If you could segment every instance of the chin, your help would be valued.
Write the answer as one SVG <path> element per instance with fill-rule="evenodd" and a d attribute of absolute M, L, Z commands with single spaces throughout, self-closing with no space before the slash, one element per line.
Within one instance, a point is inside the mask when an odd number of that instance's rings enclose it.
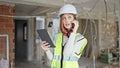
<path fill-rule="evenodd" d="M 71 29 L 71 26 L 67 26 L 64 28 L 68 29 Z"/>
<path fill-rule="evenodd" d="M 65 28 L 68 29 L 72 29 L 70 28 Z"/>

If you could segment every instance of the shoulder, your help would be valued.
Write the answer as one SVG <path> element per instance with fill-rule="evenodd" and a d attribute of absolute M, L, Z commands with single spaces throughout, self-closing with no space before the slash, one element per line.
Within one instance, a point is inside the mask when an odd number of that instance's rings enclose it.
<path fill-rule="evenodd" d="M 84 39 L 84 40 L 88 40 L 82 35 L 83 34 L 77 33 L 75 37 L 75 42 L 80 41 Z"/>
<path fill-rule="evenodd" d="M 81 39 L 85 37 L 79 33 L 76 33 L 75 38 L 77 39 Z"/>
<path fill-rule="evenodd" d="M 58 40 L 57 39 L 61 33 L 56 33 L 54 36 L 54 40 Z"/>

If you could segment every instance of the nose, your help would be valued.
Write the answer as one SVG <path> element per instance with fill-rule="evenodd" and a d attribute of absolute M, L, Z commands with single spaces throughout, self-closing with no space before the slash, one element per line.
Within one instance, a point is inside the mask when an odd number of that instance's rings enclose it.
<path fill-rule="evenodd" d="M 69 22 L 70 21 L 69 18 L 66 18 L 66 22 Z"/>

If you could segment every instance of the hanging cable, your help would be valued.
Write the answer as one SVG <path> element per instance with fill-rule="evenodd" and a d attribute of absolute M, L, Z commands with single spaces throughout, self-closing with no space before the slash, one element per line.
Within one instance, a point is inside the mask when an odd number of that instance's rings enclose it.
<path fill-rule="evenodd" d="M 96 0 L 96 1 L 93 6 L 89 11 L 89 12 L 93 12 L 92 11 L 96 6 L 100 0 Z"/>
<path fill-rule="evenodd" d="M 105 21 L 106 21 L 105 26 L 106 30 L 105 28 L 105 34 L 108 34 L 106 33 L 107 31 L 107 26 L 108 22 L 107 18 L 108 20 L 107 16 L 108 18 L 107 13 L 108 15 L 107 11 L 108 13 L 107 6 L 107 0 L 104 0 L 105 8 L 106 13 L 104 14 L 106 14 Z"/>
<path fill-rule="evenodd" d="M 92 31 L 92 43 L 93 47 L 92 45 L 93 51 L 93 68 L 97 67 L 96 66 L 96 62 L 95 60 L 96 56 L 95 58 L 95 52 L 96 40 L 97 34 L 97 30 L 96 26 L 95 21 L 94 19 L 90 19 Z M 94 35 L 93 30 L 95 33 Z M 94 26 L 94 30 L 93 29 Z"/>
<path fill-rule="evenodd" d="M 96 1 L 91 9 L 87 12 L 86 11 L 87 15 L 88 16 L 90 17 L 89 13 L 93 11 L 93 10 L 97 5 L 100 0 L 96 0 Z M 88 26 L 87 27 L 88 22 L 87 24 L 88 20 L 87 18 L 86 23 L 86 25 L 84 31 L 83 30 L 83 35 L 84 35 Z M 97 32 L 95 28 L 95 30 L 97 36 Z M 94 24 L 95 24 L 95 23 L 94 22 Z"/>
<path fill-rule="evenodd" d="M 86 23 L 85 28 L 83 32 L 82 35 L 85 35 L 88 25 L 88 20 L 90 19 L 86 19 L 85 25 Z"/>
<path fill-rule="evenodd" d="M 109 0 L 105 0 L 107 5 L 107 10 L 112 10 L 111 7 L 111 6 L 115 6 L 112 4 L 111 4 Z"/>
<path fill-rule="evenodd" d="M 114 0 L 114 7 L 113 12 L 115 18 L 116 15 L 116 5 Z"/>
<path fill-rule="evenodd" d="M 107 36 L 107 32 L 108 26 L 107 28 L 108 22 L 107 18 L 108 19 L 107 17 L 109 16 L 107 15 L 108 13 L 107 14 L 108 10 L 107 5 L 107 0 L 104 0 L 105 7 L 106 13 L 106 17 L 104 18 L 106 18 L 105 22 L 106 20 L 105 27 L 105 33 L 106 41 L 108 39 Z M 110 68 L 110 64 L 109 51 L 109 46 L 108 49 L 108 60 L 109 68 Z"/>
<path fill-rule="evenodd" d="M 90 14 L 88 13 L 92 12 L 95 7 L 96 7 L 100 0 L 96 0 L 96 1 L 93 6 L 87 13 L 87 14 L 90 18 Z M 95 31 L 95 40 L 97 36 L 97 29 L 96 24 L 94 20 L 92 20 L 93 25 L 94 23 Z"/>
<path fill-rule="evenodd" d="M 91 20 L 94 25 L 94 29 L 95 33 L 94 36 L 94 40 L 98 39 L 97 38 L 97 33 L 98 35 L 97 31 L 97 27 L 94 19 Z"/>
<path fill-rule="evenodd" d="M 94 46 L 92 46 L 92 50 L 93 60 L 93 68 L 95 68 L 95 55 Z M 94 45 L 94 41 L 93 38 L 94 40 L 93 31 L 93 25 L 91 21 L 90 26 L 91 24 L 91 29 L 92 41 L 92 45 Z"/>

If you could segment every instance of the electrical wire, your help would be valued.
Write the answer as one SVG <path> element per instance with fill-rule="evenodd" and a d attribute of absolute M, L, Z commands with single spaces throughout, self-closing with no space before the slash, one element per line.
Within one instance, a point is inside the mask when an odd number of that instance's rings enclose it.
<path fill-rule="evenodd" d="M 97 5 L 100 0 L 96 0 L 92 8 L 87 12 L 86 12 L 89 17 L 90 19 L 90 17 L 89 13 L 93 11 L 93 10 Z M 88 26 L 87 25 L 88 19 L 87 19 L 85 28 L 83 32 L 83 36 L 84 35 L 86 31 Z M 97 36 L 97 32 L 95 28 L 95 30 Z M 95 25 L 95 21 L 94 24 Z M 96 27 L 97 26 L 95 26 L 95 27 Z"/>
<path fill-rule="evenodd" d="M 97 28 L 95 26 L 96 26 L 94 22 L 95 22 L 94 19 L 92 20 L 90 20 L 91 30 L 92 39 L 92 43 L 93 47 L 92 45 L 93 51 L 92 49 L 93 59 L 93 68 L 96 68 L 96 64 L 95 57 L 96 59 L 95 52 L 96 40 L 97 34 L 96 36 L 97 33 L 94 34 L 96 35 L 94 35 L 93 31 L 98 32 L 96 31 Z M 93 27 L 94 25 L 94 28 L 95 30 L 93 30 Z"/>
<path fill-rule="evenodd" d="M 107 36 L 107 27 L 108 21 L 108 17 L 107 13 L 108 15 L 107 11 L 108 13 L 107 4 L 106 0 L 104 0 L 105 8 L 106 13 L 104 14 L 106 14 L 105 21 L 106 21 L 105 26 L 106 30 L 105 28 L 105 33 Z M 107 37 L 106 35 L 105 37 Z"/>
<path fill-rule="evenodd" d="M 94 19 L 92 20 L 91 20 L 94 25 L 94 32 L 95 30 L 94 40 L 98 39 L 97 38 L 97 27 Z"/>
<path fill-rule="evenodd" d="M 97 5 L 100 0 L 96 0 L 96 1 L 93 6 L 89 11 L 89 12 L 93 12 L 92 11 Z"/>
<path fill-rule="evenodd" d="M 114 18 L 116 15 L 116 5 L 114 0 L 114 5 L 113 14 L 115 15 Z"/>
<path fill-rule="evenodd" d="M 108 0 L 104 0 L 105 7 L 106 13 L 106 17 L 104 18 L 106 18 L 105 22 L 106 20 L 105 26 L 106 30 L 105 28 L 105 37 L 107 37 L 107 29 L 108 21 L 108 17 L 107 13 L 108 15 L 107 11 L 108 13 L 107 1 Z M 109 68 L 110 68 L 110 64 L 109 53 L 109 46 L 108 49 L 108 60 Z M 106 39 L 107 41 L 107 38 Z"/>
<path fill-rule="evenodd" d="M 110 0 L 105 0 L 107 5 L 107 10 L 112 10 L 111 7 L 112 6 L 114 6 L 114 4 L 112 4 L 111 5 Z"/>
<path fill-rule="evenodd" d="M 88 17 L 90 18 L 90 15 L 89 13 L 92 12 L 95 7 L 96 7 L 100 0 L 96 0 L 96 1 L 91 9 L 87 12 L 86 12 Z M 97 36 L 97 29 L 96 24 L 94 20 L 91 21 L 93 22 L 95 29 L 95 40 Z M 83 32 L 83 36 L 84 35 L 88 26 L 87 25 L 88 19 L 87 19 L 85 28 Z M 90 19 L 90 20 L 91 20 L 92 19 Z"/>
<path fill-rule="evenodd" d="M 86 20 L 85 24 L 86 22 L 85 28 L 82 34 L 82 35 L 86 35 L 85 34 L 87 30 L 88 24 L 88 20 L 90 19 L 86 19 Z"/>

